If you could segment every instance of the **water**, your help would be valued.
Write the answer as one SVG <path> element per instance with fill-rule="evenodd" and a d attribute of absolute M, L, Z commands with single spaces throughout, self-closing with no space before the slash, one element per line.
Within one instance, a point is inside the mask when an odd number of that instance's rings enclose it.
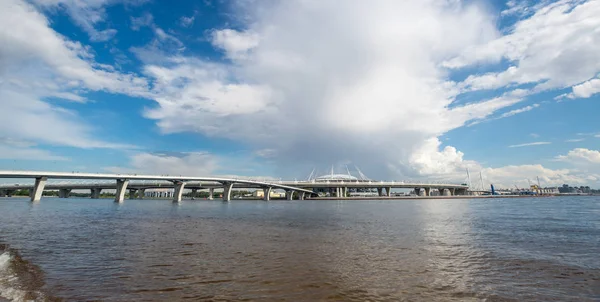
<path fill-rule="evenodd" d="M 174 301 L 187 299 L 205 301 L 461 301 L 522 301 L 527 300 L 600 301 L 600 197 L 556 197 L 535 199 L 352 201 L 234 201 L 227 203 L 216 201 L 187 201 L 177 204 L 163 200 L 127 200 L 122 204 L 115 204 L 110 200 L 46 198 L 35 204 L 20 198 L 0 198 L 0 300 L 71 301 L 93 300 L 112 301 Z"/>

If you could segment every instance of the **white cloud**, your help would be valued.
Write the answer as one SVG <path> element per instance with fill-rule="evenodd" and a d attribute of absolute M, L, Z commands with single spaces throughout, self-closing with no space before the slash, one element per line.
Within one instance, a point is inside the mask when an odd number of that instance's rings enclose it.
<path fill-rule="evenodd" d="M 502 17 L 503 16 L 514 16 L 512 15 L 522 16 L 530 12 L 530 5 L 529 1 L 525 0 L 509 0 L 506 4 L 507 8 L 501 12 Z"/>
<path fill-rule="evenodd" d="M 131 25 L 131 29 L 135 31 L 137 31 L 144 27 L 152 26 L 154 24 L 154 20 L 153 16 L 149 13 L 146 13 L 139 17 L 131 17 L 130 19 Z"/>
<path fill-rule="evenodd" d="M 530 142 L 532 143 L 528 143 L 512 145 L 508 146 L 509 148 L 524 147 L 529 146 L 546 145 L 551 144 L 551 142 Z"/>
<path fill-rule="evenodd" d="M 257 33 L 249 32 L 241 32 L 231 29 L 215 30 L 212 35 L 212 41 L 213 45 L 224 50 L 229 58 L 236 59 L 240 59 L 251 49 L 259 45 L 260 37 Z"/>
<path fill-rule="evenodd" d="M 543 2 L 531 8 L 535 13 L 531 16 L 516 23 L 508 34 L 497 39 L 475 46 L 468 46 L 463 54 L 445 62 L 444 65 L 451 68 L 458 68 L 479 63 L 496 63 L 503 59 L 510 61 L 510 65 L 505 71 L 469 76 L 461 85 L 473 90 L 486 89 L 494 89 L 510 85 L 517 85 L 536 82 L 535 92 L 556 88 L 564 88 L 576 85 L 592 78 L 600 71 L 600 55 L 597 50 L 600 46 L 600 34 L 597 30 L 600 25 L 600 1 L 579 1 L 563 0 L 548 4 Z"/>
<path fill-rule="evenodd" d="M 595 94 L 599 93 L 600 91 L 600 78 L 594 78 L 578 85 L 572 87 L 572 93 L 568 94 L 569 99 L 570 98 L 588 98 Z"/>
<path fill-rule="evenodd" d="M 208 176 L 213 175 L 218 166 L 218 158 L 210 153 L 202 152 L 193 152 L 189 153 L 167 153 L 163 154 L 141 153 L 133 155 L 130 159 L 129 167 L 108 167 L 104 169 L 114 173 L 128 173 L 147 174 L 170 175 L 195 176 Z"/>
<path fill-rule="evenodd" d="M 472 126 L 478 124 L 482 122 L 488 122 L 496 120 L 513 116 L 522 113 L 530 111 L 540 106 L 539 104 L 534 104 L 528 106 L 506 112 L 498 116 L 491 118 L 489 118 L 484 120 L 480 119 L 473 122 L 468 126 Z M 531 135 L 535 138 L 536 136 Z"/>
<path fill-rule="evenodd" d="M 530 136 L 534 138 L 538 138 L 541 136 L 538 134 L 534 133 L 530 133 Z"/>
<path fill-rule="evenodd" d="M 47 151 L 35 148 L 36 143 L 20 139 L 16 139 L 11 137 L 0 137 L 0 159 L 21 160 L 44 160 L 63 161 L 69 159 L 61 156 L 55 155 Z"/>
<path fill-rule="evenodd" d="M 179 19 L 179 22 L 180 26 L 185 27 L 191 27 L 194 23 L 196 17 L 198 13 L 197 11 L 194 11 L 194 13 L 191 17 L 183 16 Z"/>
<path fill-rule="evenodd" d="M 577 148 L 569 151 L 567 155 L 563 155 L 557 156 L 557 160 L 562 161 L 579 164 L 583 164 L 587 165 L 592 164 L 600 165 L 600 151 L 587 149 L 583 148 Z"/>
<path fill-rule="evenodd" d="M 0 136 L 13 137 L 34 142 L 79 147 L 132 147 L 125 145 L 105 142 L 93 136 L 93 129 L 82 120 L 74 112 L 43 101 L 48 97 L 55 97 L 78 102 L 85 102 L 86 98 L 80 95 L 88 90 L 101 90 L 109 92 L 117 92 L 140 96 L 148 94 L 146 81 L 134 75 L 115 72 L 112 67 L 98 64 L 93 61 L 93 56 L 84 45 L 68 40 L 51 29 L 47 19 L 32 6 L 22 1 L 12 0 L 0 1 L 0 45 L 4 45 L 0 49 L 0 97 L 3 112 L 9 112 L 0 119 Z"/>
<path fill-rule="evenodd" d="M 539 104 L 535 104 L 521 108 L 513 110 L 512 110 L 501 115 L 499 118 L 503 118 L 508 117 L 521 113 L 529 111 L 540 106 Z"/>
<path fill-rule="evenodd" d="M 585 140 L 584 138 L 581 138 L 577 139 L 568 139 L 564 142 L 580 142 Z"/>
<path fill-rule="evenodd" d="M 103 0 L 90 0 L 86 1 L 70 0 L 33 0 L 34 3 L 42 7 L 49 9 L 64 9 L 78 26 L 88 34 L 91 41 L 97 41 L 99 42 L 106 41 L 114 37 L 117 31 L 109 28 L 101 30 L 96 29 L 97 25 L 103 22 L 106 17 L 106 12 L 104 7 L 110 2 L 114 2 L 115 1 Z"/>
<path fill-rule="evenodd" d="M 36 161 L 40 160 L 47 161 L 65 161 L 69 159 L 62 156 L 55 155 L 47 151 L 35 148 L 22 147 L 18 147 L 8 146 L 0 144 L 0 159 L 19 160 Z"/>

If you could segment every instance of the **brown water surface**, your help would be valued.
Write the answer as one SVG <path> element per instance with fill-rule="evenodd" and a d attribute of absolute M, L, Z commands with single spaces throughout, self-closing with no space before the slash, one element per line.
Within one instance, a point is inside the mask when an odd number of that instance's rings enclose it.
<path fill-rule="evenodd" d="M 106 200 L 45 198 L 39 203 L 31 203 L 24 199 L 0 198 L 0 297 L 16 300 L 115 301 L 368 301 L 520 301 L 529 300 L 600 301 L 600 200 L 597 196 L 535 199 L 358 201 L 234 201 L 227 203 L 216 201 L 184 201 L 178 204 L 162 200 L 126 200 L 122 205 Z"/>

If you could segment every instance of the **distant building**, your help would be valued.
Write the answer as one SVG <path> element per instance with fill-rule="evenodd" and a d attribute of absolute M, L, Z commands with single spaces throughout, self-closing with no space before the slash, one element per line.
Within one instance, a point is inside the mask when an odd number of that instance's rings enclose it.
<path fill-rule="evenodd" d="M 278 198 L 285 197 L 285 193 L 279 192 L 277 192 L 273 190 L 271 190 L 269 196 L 271 198 Z M 260 198 L 264 198 L 264 190 L 256 190 L 252 193 L 252 197 Z"/>

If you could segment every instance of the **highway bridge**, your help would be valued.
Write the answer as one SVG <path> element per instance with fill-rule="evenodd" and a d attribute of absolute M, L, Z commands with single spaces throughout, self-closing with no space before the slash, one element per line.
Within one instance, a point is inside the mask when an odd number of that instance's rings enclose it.
<path fill-rule="evenodd" d="M 34 185 L 23 185 L 17 184 L 4 186 L 0 186 L 0 188 L 6 195 L 10 195 L 11 190 L 22 189 L 26 189 L 30 190 L 31 201 L 40 201 L 44 190 L 49 189 L 55 189 L 64 192 L 76 189 L 90 189 L 92 198 L 98 198 L 102 189 L 115 189 L 115 202 L 123 202 L 125 195 L 127 189 L 134 190 L 149 188 L 152 187 L 142 187 L 141 185 L 129 187 L 130 181 L 134 180 L 141 181 L 167 181 L 166 185 L 174 189 L 173 200 L 178 202 L 182 200 L 183 192 L 188 183 L 196 182 L 196 188 L 211 185 L 213 189 L 218 187 L 223 189 L 223 200 L 227 201 L 231 200 L 231 193 L 234 185 L 241 187 L 263 188 L 268 193 L 273 189 L 281 189 L 285 190 L 288 196 L 293 196 L 294 191 L 298 193 L 302 200 L 306 194 L 310 195 L 314 194 L 312 191 L 300 188 L 274 183 L 241 179 L 210 177 L 171 176 L 161 175 L 119 174 L 80 173 L 33 171 L 0 171 L 0 179 L 22 179 L 24 178 L 35 179 Z M 101 180 L 114 180 L 112 184 L 107 183 L 89 184 L 48 184 L 49 179 Z M 266 194 L 267 200 L 271 194 Z M 165 187 L 165 185 L 160 185 L 156 187 Z"/>
<path fill-rule="evenodd" d="M 72 190 L 90 190 L 92 198 L 99 198 L 101 190 L 115 190 L 116 194 L 115 201 L 122 202 L 128 189 L 130 198 L 137 194 L 138 198 L 143 198 L 145 190 L 161 188 L 173 189 L 173 201 L 181 201 L 184 189 L 191 190 L 191 197 L 196 196 L 198 190 L 209 190 L 209 199 L 213 196 L 215 190 L 223 190 L 223 201 L 231 201 L 231 193 L 233 188 L 242 189 L 260 189 L 264 190 L 263 198 L 269 201 L 271 189 L 280 189 L 286 191 L 286 199 L 292 199 L 295 191 L 300 199 L 317 196 L 317 191 L 326 192 L 331 196 L 342 198 L 346 196 L 349 189 L 377 190 L 379 196 L 392 196 L 392 189 L 411 189 L 421 196 L 430 196 L 432 190 L 437 190 L 440 195 L 448 196 L 457 195 L 467 195 L 468 186 L 462 184 L 438 183 L 428 183 L 361 180 L 345 180 L 319 181 L 315 180 L 305 181 L 262 181 L 243 179 L 205 177 L 193 177 L 158 175 L 77 173 L 17 171 L 0 171 L 0 179 L 15 178 L 21 179 L 26 178 L 35 179 L 35 184 L 20 184 L 0 185 L 0 196 L 11 195 L 15 190 L 24 189 L 30 190 L 31 201 L 39 201 L 42 195 L 43 190 L 59 190 L 59 197 L 67 197 Z M 98 182 L 80 183 L 47 183 L 47 179 L 93 180 Z M 114 180 L 109 183 L 105 180 Z"/>

